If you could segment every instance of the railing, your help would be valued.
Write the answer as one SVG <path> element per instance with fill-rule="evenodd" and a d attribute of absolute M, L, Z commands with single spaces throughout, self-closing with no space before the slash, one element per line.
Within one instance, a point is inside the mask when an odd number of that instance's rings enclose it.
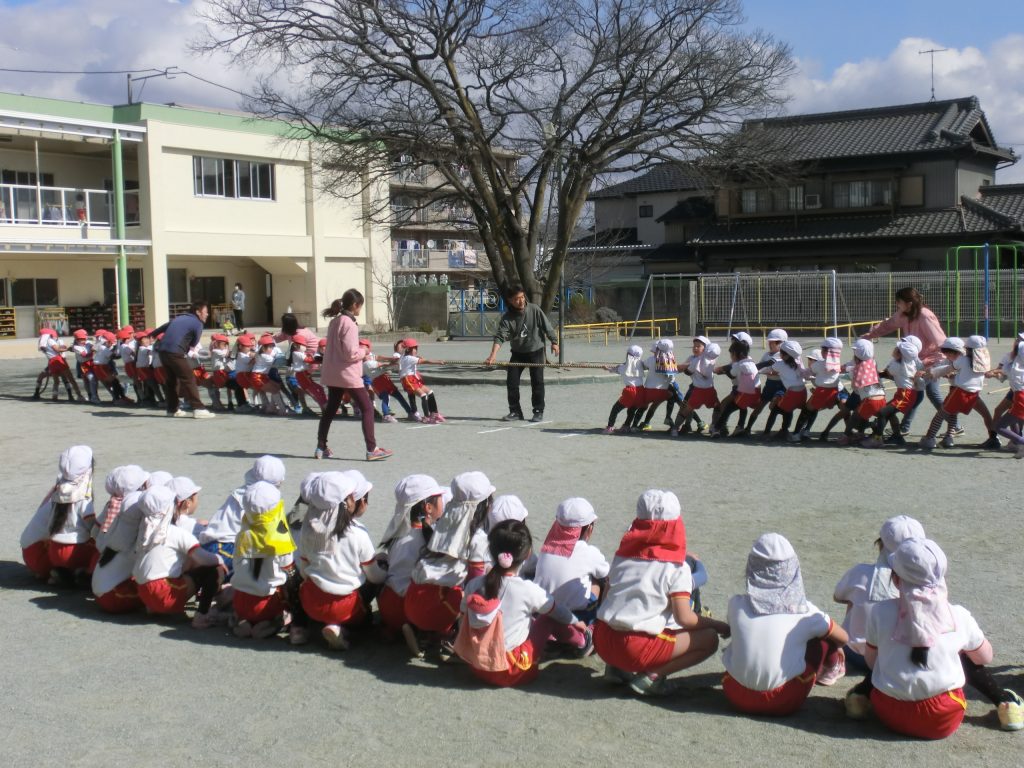
<path fill-rule="evenodd" d="M 881 321 L 881 319 L 838 324 L 801 325 L 785 324 L 785 330 L 793 334 L 799 332 L 812 331 L 824 338 L 828 336 L 840 336 L 843 331 L 846 336 L 848 345 L 852 344 L 854 339 Z M 767 333 L 777 325 L 759 325 L 748 328 L 744 327 L 721 325 L 707 325 L 703 327 L 704 334 L 713 337 L 718 334 L 724 335 L 741 330 L 761 335 L 763 345 L 767 348 Z M 862 328 L 861 333 L 857 330 Z"/>
<path fill-rule="evenodd" d="M 113 226 L 113 194 L 105 190 L 65 188 L 28 185 L 0 184 L 0 225 L 61 226 L 70 227 L 85 224 L 89 226 Z M 125 224 L 130 225 L 139 225 L 139 190 L 125 191 Z"/>
<path fill-rule="evenodd" d="M 396 249 L 393 254 L 392 263 L 393 269 L 397 271 L 408 270 L 478 270 L 485 271 L 489 270 L 489 262 L 486 256 L 480 251 L 471 248 L 467 249 Z"/>
<path fill-rule="evenodd" d="M 586 332 L 588 344 L 594 335 L 603 334 L 605 347 L 609 344 L 609 337 L 614 337 L 644 334 L 652 337 L 665 335 L 665 329 L 672 328 L 671 336 L 678 336 L 678 318 L 654 318 L 648 319 L 582 324 L 572 324 L 563 326 L 565 331 L 575 331 Z"/>

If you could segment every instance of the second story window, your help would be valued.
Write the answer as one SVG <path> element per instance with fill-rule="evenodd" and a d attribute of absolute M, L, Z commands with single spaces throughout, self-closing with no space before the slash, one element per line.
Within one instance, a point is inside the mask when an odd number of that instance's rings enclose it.
<path fill-rule="evenodd" d="M 194 194 L 197 196 L 260 200 L 275 200 L 274 164 L 264 163 L 198 156 L 194 156 Z"/>
<path fill-rule="evenodd" d="M 742 213 L 768 213 L 804 209 L 804 188 L 802 184 L 778 188 L 750 188 L 741 190 L 741 196 L 740 200 Z"/>
<path fill-rule="evenodd" d="M 889 180 L 865 180 L 863 181 L 837 182 L 832 185 L 833 207 L 838 208 L 860 208 L 886 206 L 890 205 L 892 201 L 892 188 Z"/>
<path fill-rule="evenodd" d="M 649 218 L 653 217 L 653 205 L 639 205 L 638 210 L 638 218 Z"/>

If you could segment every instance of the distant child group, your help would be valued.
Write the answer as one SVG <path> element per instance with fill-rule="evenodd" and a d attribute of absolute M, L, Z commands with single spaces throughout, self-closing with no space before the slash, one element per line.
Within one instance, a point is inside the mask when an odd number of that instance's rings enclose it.
<path fill-rule="evenodd" d="M 969 684 L 994 703 L 1003 729 L 1024 728 L 1024 702 L 1012 691 L 999 689 L 986 667 L 993 658 L 992 648 L 969 612 L 948 600 L 945 555 L 917 521 L 902 515 L 886 521 L 880 531 L 877 562 L 855 566 L 839 582 L 834 599 L 848 607 L 842 627 L 806 599 L 798 557 L 785 537 L 769 532 L 756 539 L 747 557 L 744 592 L 729 600 L 726 622 L 714 619 L 699 604 L 699 587 L 707 578 L 702 563 L 690 555 L 679 500 L 673 492 L 651 489 L 639 495 L 635 517 L 610 562 L 590 541 L 598 517 L 591 503 L 577 496 L 561 502 L 538 554 L 534 553 L 526 506 L 514 495 L 500 495 L 483 472 L 461 472 L 447 488 L 422 473 L 405 477 L 394 486 L 395 506 L 381 543 L 375 546 L 361 520 L 369 509 L 372 486 L 359 471 L 311 473 L 302 480 L 298 501 L 286 512 L 281 493 L 286 468 L 275 456 L 260 457 L 209 521 L 197 519 L 199 487 L 190 479 L 129 465 L 115 468 L 105 478 L 108 500 L 98 512 L 93 504 L 94 456 L 87 446 L 73 446 L 60 454 L 57 478 L 21 536 L 24 562 L 37 577 L 61 584 L 89 581 L 99 609 L 114 613 L 182 614 L 193 597 L 198 601 L 192 624 L 199 629 L 229 623 L 238 637 L 267 638 L 286 630 L 293 644 L 307 643 L 313 626 L 330 649 L 343 650 L 374 627 L 372 604 L 377 603 L 377 631 L 384 639 L 402 639 L 416 656 L 427 646 L 443 658 L 456 653 L 482 681 L 499 686 L 522 685 L 536 677 L 543 654 L 556 650 L 579 659 L 595 651 L 606 662 L 605 679 L 647 696 L 668 693 L 667 676 L 709 658 L 725 637 L 723 693 L 737 712 L 782 716 L 799 710 L 815 683 L 831 685 L 844 675 L 847 663 L 868 674 L 845 698 L 849 716 L 861 719 L 872 709 L 889 729 L 927 739 L 953 734 L 965 716 L 964 684 Z"/>

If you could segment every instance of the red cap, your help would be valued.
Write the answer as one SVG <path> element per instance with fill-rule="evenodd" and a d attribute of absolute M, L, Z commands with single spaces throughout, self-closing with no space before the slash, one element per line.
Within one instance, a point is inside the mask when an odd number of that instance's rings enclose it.
<path fill-rule="evenodd" d="M 320 338 L 318 341 L 318 348 L 322 348 L 326 347 L 327 343 L 327 339 L 325 338 Z"/>
<path fill-rule="evenodd" d="M 239 345 L 251 347 L 255 345 L 255 337 L 251 334 L 242 334 L 237 337 L 237 342 Z"/>
<path fill-rule="evenodd" d="M 364 346 L 368 348 L 368 349 L 372 349 L 372 345 L 369 339 L 359 339 L 358 345 L 363 346 Z"/>
<path fill-rule="evenodd" d="M 116 332 L 116 338 L 120 340 L 126 340 L 131 339 L 134 332 L 134 330 L 131 325 L 123 327 Z"/>
<path fill-rule="evenodd" d="M 259 339 L 259 344 L 261 347 L 267 345 L 276 344 L 274 337 L 268 333 L 264 333 Z"/>
<path fill-rule="evenodd" d="M 163 332 L 156 337 L 157 342 L 158 341 L 161 340 L 164 336 Z M 152 332 L 153 331 L 150 331 L 150 335 Z"/>
<path fill-rule="evenodd" d="M 402 341 L 403 346 L 407 349 L 418 348 L 418 343 L 416 339 L 410 337 L 403 340 Z"/>
<path fill-rule="evenodd" d="M 84 329 L 77 329 L 72 334 L 75 339 L 88 339 L 88 332 Z"/>
<path fill-rule="evenodd" d="M 219 333 L 215 333 L 211 335 L 212 342 L 229 342 L 229 338 L 227 335 Z"/>
<path fill-rule="evenodd" d="M 40 335 L 50 336 L 54 338 L 58 337 L 56 331 L 51 328 L 40 328 Z"/>
<path fill-rule="evenodd" d="M 108 330 L 104 329 L 100 329 L 96 331 L 96 337 L 105 339 L 106 341 L 111 342 L 115 341 L 115 337 L 113 333 Z"/>

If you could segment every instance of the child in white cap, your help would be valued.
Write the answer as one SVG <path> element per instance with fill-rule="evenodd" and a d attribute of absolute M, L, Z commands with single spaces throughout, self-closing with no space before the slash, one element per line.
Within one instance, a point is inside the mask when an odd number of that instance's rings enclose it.
<path fill-rule="evenodd" d="M 732 333 L 729 349 L 730 363 L 715 368 L 714 373 L 727 375 L 734 382 L 730 392 L 721 402 L 718 418 L 712 425 L 710 433 L 713 438 L 727 434 L 727 420 L 732 413 L 738 410 L 740 414 L 734 434 L 740 433 L 744 429 L 749 409 L 757 407 L 760 403 L 760 393 L 757 367 L 749 354 L 752 340 L 749 334 L 743 331 Z"/>
<path fill-rule="evenodd" d="M 580 619 L 589 624 L 594 621 L 601 597 L 606 589 L 610 565 L 599 549 L 589 543 L 597 518 L 594 508 L 585 498 L 573 497 L 561 502 L 556 511 L 555 520 L 546 537 L 538 559 L 535 581 L 560 604 L 570 609 Z"/>
<path fill-rule="evenodd" d="M 755 407 L 742 431 L 736 435 L 749 437 L 757 418 L 765 407 L 774 400 L 782 396 L 786 388 L 775 371 L 769 370 L 760 391 L 760 403 Z M 769 331 L 766 338 L 767 348 L 756 365 L 759 371 L 772 367 L 781 360 L 780 350 L 782 343 L 788 340 L 788 332 L 780 328 L 776 328 Z"/>
<path fill-rule="evenodd" d="M 692 354 L 685 364 L 682 370 L 692 377 L 692 382 L 685 395 L 678 414 L 669 434 L 675 436 L 687 430 L 689 420 L 694 417 L 698 409 L 705 407 L 712 409 L 711 423 L 715 423 L 720 405 L 713 379 L 716 361 L 722 352 L 719 345 L 710 341 L 706 336 L 698 336 L 693 339 Z M 703 430 L 704 426 L 698 417 L 698 432 Z"/>
<path fill-rule="evenodd" d="M 955 337 L 947 338 L 939 348 L 947 360 L 917 375 L 923 379 L 934 380 L 944 376 L 953 375 L 952 384 L 940 410 L 933 418 L 926 435 L 919 444 L 924 450 L 932 450 L 936 445 L 936 438 L 944 420 L 947 424 L 947 431 L 941 442 L 944 448 L 953 447 L 958 414 L 967 414 L 976 410 L 982 417 L 990 438 L 980 447 L 994 449 L 1000 447 L 989 410 L 980 395 L 990 364 L 989 352 L 985 337 L 974 335 L 965 340 Z"/>
<path fill-rule="evenodd" d="M 643 361 L 647 372 L 644 383 L 644 402 L 648 407 L 642 423 L 638 423 L 642 413 L 637 412 L 632 426 L 645 430 L 650 429 L 650 424 L 658 405 L 664 402 L 668 402 L 665 420 L 666 425 L 672 425 L 672 412 L 674 405 L 682 402 L 682 395 L 676 381 L 679 369 L 674 354 L 674 341 L 665 338 L 656 340 L 650 350 L 652 354 Z"/>
<path fill-rule="evenodd" d="M 605 367 L 610 372 L 617 373 L 621 376 L 623 388 L 618 399 L 613 405 L 610 412 L 604 434 L 612 434 L 616 432 L 615 423 L 619 414 L 624 409 L 628 409 L 624 427 L 619 432 L 628 433 L 633 422 L 645 405 L 644 396 L 644 374 L 646 367 L 642 359 L 643 351 L 639 345 L 633 345 L 628 348 L 625 361 L 619 365 Z"/>
<path fill-rule="evenodd" d="M 93 572 L 91 584 L 97 607 L 108 613 L 126 613 L 140 610 L 142 606 L 137 587 L 132 578 L 135 557 L 133 548 L 137 530 L 131 535 L 131 546 L 125 551 L 119 552 L 109 547 L 110 533 L 116 526 L 123 510 L 130 509 L 140 499 L 149 474 L 136 464 L 113 468 L 106 478 L 105 487 L 110 497 L 100 514 L 96 516 L 95 545 L 100 557 Z"/>
<path fill-rule="evenodd" d="M 644 492 L 637 502 L 637 516 L 621 541 L 611 566 L 608 590 L 594 626 L 595 650 L 606 663 L 606 679 L 629 684 L 633 691 L 641 695 L 656 695 L 665 691 L 665 678 L 674 672 L 696 665 L 713 654 L 718 646 L 718 636 L 729 637 L 729 627 L 726 623 L 695 614 L 690 605 L 692 582 L 690 569 L 686 562 L 686 537 L 679 500 L 673 492 L 652 489 Z"/>
<path fill-rule="evenodd" d="M 96 550 L 92 541 L 91 531 L 95 516 L 92 485 L 94 464 L 92 448 L 79 445 L 70 447 L 60 454 L 56 481 L 39 506 L 21 535 L 20 543 L 25 564 L 39 579 L 59 578 L 61 582 L 72 584 L 76 575 L 91 574 L 96 558 Z"/>
<path fill-rule="evenodd" d="M 377 603 L 383 627 L 394 636 L 401 633 L 414 656 L 420 654 L 415 634 L 405 615 L 404 601 L 416 562 L 430 535 L 434 524 L 444 511 L 444 489 L 433 477 L 422 474 L 413 474 L 402 479 L 395 487 L 395 511 L 379 546 L 386 554 L 388 563 L 387 578 L 377 598 Z"/>
<path fill-rule="evenodd" d="M 924 395 L 924 381 L 915 375 L 922 365 L 918 357 L 921 349 L 921 342 L 917 337 L 910 335 L 901 338 L 894 347 L 892 357 L 884 371 L 879 372 L 879 376 L 893 380 L 896 386 L 896 390 L 893 396 L 878 413 L 872 431 L 872 435 L 861 444 L 864 448 L 877 448 L 884 446 L 883 433 L 886 425 L 890 426 L 892 433 L 892 444 L 903 446 L 907 442 L 901 433 L 899 417 L 908 413 Z"/>
<path fill-rule="evenodd" d="M 766 533 L 756 540 L 747 558 L 745 594 L 732 596 L 728 606 L 728 622 L 731 629 L 731 641 L 722 654 L 726 673 L 723 679 L 723 691 L 732 706 L 741 712 L 757 715 L 786 716 L 800 709 L 820 674 L 842 663 L 842 647 L 848 639 L 845 631 L 806 599 L 798 558 L 789 541 L 778 533 Z"/>
<path fill-rule="evenodd" d="M 566 627 L 559 635 L 579 637 L 587 653 L 591 646 L 589 633 L 567 608 L 561 605 L 541 587 L 518 576 L 518 569 L 525 562 L 532 548 L 532 537 L 525 523 L 508 519 L 498 525 L 488 534 L 494 566 L 488 574 L 468 581 L 460 608 L 463 617 L 454 649 L 469 665 L 474 675 L 492 685 L 507 687 L 528 683 L 537 676 L 545 642 L 553 626 Z"/>
<path fill-rule="evenodd" d="M 998 377 L 1007 380 L 1009 384 L 1009 391 L 1006 398 L 999 405 L 994 416 L 998 433 L 1006 437 L 1016 448 L 1015 458 L 1024 459 L 1024 396 L 1024 333 L 1019 333 L 1010 354 L 1004 357 L 998 370 L 989 372 L 988 376 Z M 1003 415 L 998 415 L 1001 407 L 1004 411 Z"/>
<path fill-rule="evenodd" d="M 879 719 L 892 731 L 920 738 L 942 739 L 957 731 L 968 708 L 963 686 L 968 683 L 996 705 L 1001 727 L 1005 730 L 1024 729 L 1024 701 L 1013 691 L 1000 689 L 984 665 L 993 661 L 993 648 L 970 613 L 961 606 L 949 603 L 945 577 L 947 562 L 944 553 L 934 541 L 918 538 L 905 539 L 889 558 L 899 597 L 878 603 L 868 612 L 865 659 L 872 671 L 870 677 L 847 694 L 847 714 L 858 719 L 868 712 L 866 696 Z"/>
<path fill-rule="evenodd" d="M 792 434 L 790 440 L 794 442 L 809 439 L 810 431 L 820 411 L 835 408 L 846 393 L 839 382 L 842 371 L 841 355 L 843 344 L 838 337 L 825 337 L 819 349 L 812 349 L 806 356 L 809 362 L 804 375 L 812 380 L 813 388 L 805 406 L 801 410 Z"/>
<path fill-rule="evenodd" d="M 176 515 L 175 524 L 187 530 L 198 537 L 205 528 L 208 521 L 204 520 L 197 520 L 195 516 L 199 503 L 199 493 L 202 489 L 189 477 L 175 477 L 169 485 L 174 492 L 176 499 Z"/>
<path fill-rule="evenodd" d="M 846 404 L 849 414 L 844 432 L 837 440 L 838 445 L 860 444 L 863 440 L 865 430 L 885 405 L 885 396 L 874 357 L 874 344 L 868 339 L 859 339 L 851 346 L 855 359 L 844 368 L 850 376 L 853 389 L 858 401 L 855 410 L 851 400 Z"/>
<path fill-rule="evenodd" d="M 807 392 L 805 382 L 806 372 L 801 363 L 803 351 L 799 343 L 788 339 L 779 345 L 779 360 L 773 363 L 760 371 L 762 375 L 776 375 L 783 388 L 782 393 L 771 401 L 771 410 L 765 426 L 763 436 L 767 439 L 788 437 L 794 411 L 806 403 Z M 773 436 L 771 431 L 778 415 L 782 415 L 782 424 L 779 432 Z"/>

